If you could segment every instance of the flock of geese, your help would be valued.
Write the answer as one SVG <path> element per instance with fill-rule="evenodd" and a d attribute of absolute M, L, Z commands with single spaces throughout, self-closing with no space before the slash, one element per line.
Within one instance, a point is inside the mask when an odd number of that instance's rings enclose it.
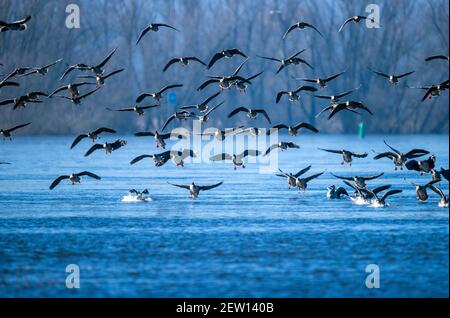
<path fill-rule="evenodd" d="M 171 58 L 163 68 L 163 72 L 176 65 L 187 66 L 195 62 L 209 70 L 221 60 L 240 58 L 244 60 L 232 74 L 209 76 L 196 90 L 201 91 L 211 85 L 216 85 L 219 91 L 196 104 L 182 106 L 166 120 L 160 131 L 137 132 L 134 136 L 155 138 L 156 146 L 166 151 L 155 154 L 143 154 L 130 161 L 132 165 L 146 158 L 151 158 L 157 168 L 172 160 L 178 166 L 183 166 L 185 158 L 197 156 L 193 150 L 187 149 L 178 151 L 165 150 L 166 141 L 172 137 L 188 138 L 184 135 L 164 131 L 173 121 L 198 120 L 205 123 L 224 102 L 211 106 L 212 102 L 223 92 L 234 87 L 243 93 L 263 71 L 246 77 L 240 73 L 249 57 L 236 47 L 215 53 L 207 64 L 196 56 L 179 57 Z M 80 63 L 69 65 L 62 75 L 60 81 L 73 72 L 83 72 L 77 77 L 82 80 L 68 83 L 56 89 L 50 94 L 40 91 L 32 91 L 17 97 L 0 101 L 0 107 L 11 106 L 13 110 L 24 108 L 30 103 L 42 103 L 44 98 L 61 98 L 77 105 L 102 88 L 106 81 L 125 70 L 119 69 L 106 73 L 106 66 L 115 53 L 116 48 L 97 64 Z M 436 185 L 444 179 L 449 180 L 449 169 L 436 168 L 436 158 L 433 154 L 427 159 L 415 160 L 430 153 L 425 149 L 412 149 L 405 153 L 394 148 L 385 141 L 386 151 L 376 154 L 375 159 L 391 159 L 395 170 L 404 168 L 417 171 L 421 174 L 431 174 L 431 180 L 422 185 L 413 184 L 416 190 L 418 200 L 423 201 L 428 199 L 428 188 L 440 196 L 439 206 L 448 207 L 448 196 Z M 277 92 L 275 99 L 276 104 L 286 98 L 292 102 L 298 102 L 304 93 L 326 100 L 330 103 L 317 115 L 327 112 L 329 121 L 338 113 L 346 111 L 350 114 L 359 114 L 362 110 L 373 116 L 373 113 L 364 102 L 343 98 L 353 93 L 359 87 L 333 95 L 320 95 L 315 93 L 345 74 L 345 70 L 336 74 L 315 78 L 296 78 L 296 80 L 309 84 Z M 383 173 L 372 176 L 343 176 L 332 174 L 355 192 L 351 200 L 385 206 L 387 197 L 400 193 L 399 189 L 391 189 L 391 184 L 369 189 L 367 182 L 381 177 Z M 255 127 L 240 127 L 201 133 L 223 141 L 226 137 L 244 133 L 248 133 L 256 136 L 265 133 L 269 135 L 277 131 L 286 130 L 290 136 L 297 136 L 302 129 L 317 133 L 317 129 L 310 124 L 302 122 L 297 124 L 277 124 L 267 130 Z M 182 87 L 182 84 L 171 84 L 153 92 L 144 92 L 137 97 L 134 105 L 124 108 L 107 110 L 118 112 L 133 112 L 142 117 L 147 110 L 160 106 L 168 91 Z M 99 149 L 109 154 L 125 146 L 127 142 L 120 138 L 113 142 L 95 143 L 101 134 L 116 134 L 115 129 L 101 127 L 90 132 L 83 133 L 76 137 L 69 148 L 74 148 L 86 138 L 94 143 L 85 154 L 86 158 Z M 249 156 L 265 156 L 276 149 L 300 148 L 293 142 L 280 142 L 270 146 L 265 152 L 249 149 L 237 154 L 221 153 L 211 157 L 210 161 L 231 161 L 235 169 L 239 167 L 245 168 L 244 159 Z M 21 77 L 36 75 L 46 75 L 51 68 L 64 59 L 60 59 L 42 66 L 16 68 L 0 80 L 0 90 L 21 85 L 18 81 Z M 280 169 L 276 176 L 286 178 L 289 188 L 307 189 L 308 183 L 321 176 L 324 172 L 304 176 L 310 171 L 311 165 L 295 173 L 285 172 Z M 277 74 L 292 65 L 305 65 L 312 69 L 312 65 L 299 56 L 306 50 L 301 50 L 287 57 L 277 58 L 257 55 L 258 58 L 278 63 Z M 81 179 L 87 177 L 100 180 L 100 176 L 88 171 L 58 176 L 50 185 L 50 191 L 58 186 L 64 179 L 73 184 L 80 183 Z M 228 118 L 245 115 L 250 120 L 262 115 L 270 126 L 272 122 L 266 110 L 243 107 L 238 107 L 228 114 Z M 144 28 L 136 41 L 136 46 L 152 33 L 164 30 L 171 32 L 180 32 L 177 28 L 165 23 L 152 23 Z M 342 159 L 341 164 L 352 165 L 354 158 L 366 158 L 369 153 L 356 153 L 350 150 L 318 148 L 325 152 L 340 155 Z M 421 101 L 440 96 L 443 91 L 449 89 L 449 80 L 439 83 L 421 87 L 412 87 L 426 91 Z M 222 182 L 210 185 L 198 185 L 193 182 L 189 184 L 169 184 L 189 191 L 192 198 L 197 198 L 200 192 L 213 189 L 220 186 Z M 15 31 L 26 31 L 31 15 L 21 20 L 10 22 L 0 21 L 0 32 Z M 301 21 L 292 24 L 282 36 L 283 41 L 291 32 L 311 30 L 323 38 L 322 33 L 312 24 Z M 392 74 L 370 69 L 376 75 L 387 80 L 393 85 L 397 85 L 402 79 L 416 73 L 412 70 L 402 74 Z M 327 198 L 338 199 L 350 195 L 344 187 L 328 186 Z M 0 129 L 0 137 L 11 140 L 14 132 L 32 123 L 23 123 L 10 128 Z M 342 32 L 351 23 L 357 24 L 371 18 L 357 15 L 349 18 L 343 23 L 338 32 Z M 135 196 L 137 200 L 145 200 L 145 195 L 150 192 L 146 189 L 139 191 L 132 188 L 129 192 Z M 449 56 L 437 55 L 426 58 L 426 62 L 437 60 L 449 61 Z"/>

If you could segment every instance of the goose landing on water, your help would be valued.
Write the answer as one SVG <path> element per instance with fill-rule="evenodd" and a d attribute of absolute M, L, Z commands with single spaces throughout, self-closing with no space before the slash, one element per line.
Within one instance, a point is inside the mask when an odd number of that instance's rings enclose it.
<path fill-rule="evenodd" d="M 392 151 L 393 152 L 385 152 L 377 154 L 373 159 L 377 160 L 381 158 L 388 158 L 392 160 L 394 164 L 394 168 L 396 171 L 399 167 L 401 171 L 402 169 L 403 171 L 403 165 L 408 162 L 409 159 L 411 159 L 419 157 L 424 155 L 429 154 L 429 152 L 425 150 L 421 149 L 413 149 L 406 153 L 403 153 L 396 149 L 392 147 L 385 141 L 384 140 L 385 145 L 389 147 Z"/>
<path fill-rule="evenodd" d="M 442 190 L 433 184 L 429 186 L 429 188 L 440 196 L 440 200 L 438 204 L 439 207 L 444 208 L 448 208 L 449 204 L 449 198 L 447 195 L 446 196 Z"/>
<path fill-rule="evenodd" d="M 327 198 L 330 199 L 341 199 L 343 195 L 347 196 L 348 197 L 349 195 L 345 188 L 341 187 L 336 188 L 335 184 L 327 187 Z"/>
<path fill-rule="evenodd" d="M 220 182 L 216 184 L 203 186 L 196 185 L 193 181 L 190 185 L 186 185 L 174 184 L 168 182 L 168 184 L 178 187 L 183 188 L 189 190 L 191 198 L 194 199 L 196 199 L 201 191 L 204 191 L 212 189 L 217 187 L 224 183 L 222 182 Z"/>
<path fill-rule="evenodd" d="M 346 163 L 347 163 L 351 166 L 352 165 L 353 157 L 358 158 L 365 158 L 369 155 L 366 153 L 355 153 L 344 149 L 342 150 L 334 150 L 318 148 L 320 150 L 331 153 L 340 154 L 342 155 L 342 158 L 341 165 L 343 165 Z"/>

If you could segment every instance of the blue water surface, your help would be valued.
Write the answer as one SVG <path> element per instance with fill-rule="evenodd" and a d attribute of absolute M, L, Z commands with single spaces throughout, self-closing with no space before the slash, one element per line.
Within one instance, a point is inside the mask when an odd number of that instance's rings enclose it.
<path fill-rule="evenodd" d="M 171 162 L 157 169 L 149 158 L 131 166 L 128 162 L 137 155 L 158 151 L 151 139 L 124 136 L 128 144 L 107 157 L 101 150 L 86 158 L 82 156 L 92 142 L 85 140 L 72 150 L 68 149 L 74 137 L 18 137 L 11 141 L 0 142 L 0 160 L 13 163 L 0 167 L 0 297 L 448 297 L 448 231 L 449 210 L 438 207 L 439 197 L 431 191 L 428 202 L 417 203 L 413 186 L 409 182 L 426 183 L 430 177 L 409 171 L 394 171 L 392 163 L 388 159 L 375 161 L 371 150 L 385 151 L 384 139 L 403 151 L 418 147 L 427 149 L 438 157 L 438 167 L 449 168 L 448 135 L 368 136 L 362 140 L 346 135 L 307 135 L 296 137 L 283 136 L 283 140 L 294 140 L 302 147 L 278 153 L 279 167 L 288 172 L 295 172 L 308 165 L 313 165 L 310 174 L 325 171 L 324 175 L 311 182 L 304 193 L 288 189 L 286 180 L 271 174 L 260 173 L 259 163 L 248 163 L 246 168 L 235 171 L 229 163 L 186 163 L 184 167 L 177 167 Z M 367 175 L 385 172 L 384 176 L 369 183 L 370 188 L 389 183 L 404 193 L 388 198 L 390 206 L 383 208 L 355 205 L 350 199 L 326 200 L 326 186 L 333 184 L 345 186 L 341 181 L 333 177 L 330 172 L 343 175 Z M 73 186 L 63 181 L 53 192 L 47 188 L 57 175 L 88 170 L 102 176 L 102 181 L 84 178 L 80 185 Z M 190 199 L 186 190 L 170 186 L 168 182 L 187 184 L 194 181 L 200 185 L 225 181 L 221 187 L 200 194 L 197 200 Z M 341 157 L 318 150 L 319 146 L 325 148 L 340 148 L 369 153 L 366 159 L 356 159 L 352 166 L 340 165 Z M 149 188 L 151 202 L 123 202 L 122 198 L 130 188 Z M 66 289 L 67 264 L 77 264 L 80 269 L 80 289 Z M 374 263 L 380 268 L 380 289 L 366 288 L 366 267 Z M 448 194 L 448 181 L 439 184 Z M 115 140 L 110 136 L 104 136 L 105 140 Z"/>

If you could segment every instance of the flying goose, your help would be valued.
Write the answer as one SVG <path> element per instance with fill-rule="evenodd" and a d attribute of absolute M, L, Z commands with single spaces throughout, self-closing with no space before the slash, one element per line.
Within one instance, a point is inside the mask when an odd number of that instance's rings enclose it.
<path fill-rule="evenodd" d="M 343 110 L 347 110 L 357 114 L 360 114 L 355 110 L 360 109 L 364 110 L 367 112 L 371 115 L 373 115 L 372 111 L 365 105 L 360 101 L 348 101 L 336 104 L 329 106 L 330 108 L 331 106 L 331 112 L 329 116 L 328 115 L 328 120 L 330 120 L 335 115 L 339 112 Z M 322 112 L 326 110 L 325 108 Z"/>
<path fill-rule="evenodd" d="M 346 177 L 338 176 L 332 173 L 331 173 L 333 176 L 339 179 L 345 180 L 352 181 L 354 182 L 356 187 L 361 189 L 365 189 L 367 185 L 366 186 L 366 181 L 373 180 L 378 178 L 385 174 L 383 173 L 381 173 L 377 175 L 373 176 L 360 176 Z"/>
<path fill-rule="evenodd" d="M 289 190 L 292 187 L 296 187 L 296 179 L 302 175 L 310 170 L 311 166 L 311 165 L 301 170 L 295 174 L 285 172 L 280 169 L 278 169 L 279 171 L 280 172 L 275 175 L 279 177 L 283 177 L 287 178 L 288 186 Z"/>
<path fill-rule="evenodd" d="M 193 118 L 198 120 L 202 123 L 204 123 L 208 121 L 210 113 L 212 112 L 222 105 L 223 105 L 224 102 L 222 102 L 217 105 L 211 108 L 206 112 L 199 115 L 193 115 Z"/>
<path fill-rule="evenodd" d="M 26 24 L 31 18 L 31 16 L 27 16 L 26 18 L 19 20 L 11 22 L 0 21 L 0 32 L 13 31 L 23 31 L 27 29 L 27 24 Z"/>
<path fill-rule="evenodd" d="M 3 140 L 4 140 L 8 138 L 11 140 L 12 140 L 11 132 L 15 131 L 16 130 L 27 126 L 31 124 L 31 122 L 28 123 L 22 124 L 21 124 L 8 129 L 0 129 L 0 136 L 2 136 Z"/>
<path fill-rule="evenodd" d="M 95 151 L 100 149 L 104 149 L 106 153 L 106 154 L 110 154 L 114 151 L 126 145 L 127 143 L 126 141 L 121 139 L 117 139 L 115 142 L 111 143 L 106 142 L 102 144 L 95 144 L 88 150 L 84 156 L 86 157 L 90 155 Z"/>
<path fill-rule="evenodd" d="M 168 90 L 174 88 L 183 87 L 183 85 L 181 84 L 175 84 L 173 85 L 169 85 L 164 87 L 160 90 L 158 92 L 148 93 L 144 93 L 138 96 L 136 100 L 136 103 L 140 103 L 142 101 L 147 97 L 151 97 L 158 103 L 160 103 L 160 101 L 163 97 L 163 93 Z"/>
<path fill-rule="evenodd" d="M 77 183 L 81 183 L 81 178 L 79 177 L 86 176 L 93 178 L 97 180 L 102 180 L 100 179 L 102 178 L 95 174 L 88 171 L 82 171 L 84 172 L 77 173 L 73 173 L 69 175 L 63 175 L 56 178 L 51 184 L 49 188 L 51 190 L 52 190 L 63 180 L 67 179 L 72 183 L 70 184 L 74 185 Z"/>
<path fill-rule="evenodd" d="M 341 162 L 341 165 L 345 164 L 343 163 L 347 163 L 351 166 L 352 165 L 353 157 L 358 158 L 365 158 L 369 155 L 366 153 L 355 153 L 344 149 L 340 150 L 333 150 L 329 149 L 317 148 L 320 150 L 325 151 L 330 153 L 341 154 L 343 159 Z"/>
<path fill-rule="evenodd" d="M 297 136 L 299 132 L 300 129 L 306 129 L 311 131 L 315 133 L 319 132 L 317 128 L 316 128 L 310 124 L 302 122 L 294 126 L 287 125 L 283 124 L 279 124 L 274 126 L 268 130 L 266 134 L 269 135 L 276 131 L 283 129 L 287 129 L 288 130 L 288 134 L 292 136 Z"/>
<path fill-rule="evenodd" d="M 384 77 L 388 79 L 390 83 L 395 85 L 399 83 L 399 79 L 410 75 L 416 72 L 414 71 L 412 71 L 398 75 L 392 74 L 386 74 L 378 71 L 372 70 L 370 67 L 369 70 L 378 75 Z"/>
<path fill-rule="evenodd" d="M 422 99 L 422 102 L 426 100 L 427 99 L 432 99 L 432 97 L 437 97 L 441 95 L 442 91 L 444 91 L 450 87 L 449 84 L 449 80 L 447 80 L 439 84 L 432 84 L 431 86 L 417 87 L 409 87 L 412 88 L 426 90 L 426 92 Z"/>
<path fill-rule="evenodd" d="M 246 92 L 247 85 L 251 84 L 252 83 L 251 80 L 252 80 L 259 76 L 264 72 L 262 71 L 260 72 L 247 78 L 242 79 L 244 80 L 239 80 L 239 79 L 232 83 L 234 84 L 231 85 L 235 85 L 239 92 Z"/>
<path fill-rule="evenodd" d="M 140 161 L 145 158 L 152 158 L 154 162 L 156 167 L 162 166 L 170 159 L 178 166 L 184 167 L 184 159 L 191 157 L 195 158 L 196 156 L 193 150 L 184 149 L 183 151 L 166 151 L 162 153 L 149 155 L 145 154 L 137 157 L 133 159 L 130 163 L 130 166 Z"/>
<path fill-rule="evenodd" d="M 4 82 L 16 76 L 22 76 L 28 72 L 28 71 L 32 69 L 31 67 L 20 67 L 15 69 L 10 73 L 6 75 L 6 77 L 0 82 Z"/>
<path fill-rule="evenodd" d="M 97 91 L 101 87 L 97 87 L 97 88 L 89 92 L 82 95 L 75 95 L 77 96 L 71 95 L 70 97 L 59 95 L 53 95 L 56 97 L 63 98 L 69 100 L 75 105 L 80 105 L 83 99 L 89 96 Z"/>
<path fill-rule="evenodd" d="M 391 149 L 392 151 L 385 152 L 377 154 L 374 158 L 376 160 L 383 158 L 388 158 L 392 160 L 394 164 L 394 169 L 400 168 L 400 170 L 403 170 L 403 165 L 410 159 L 416 158 L 430 153 L 428 151 L 421 149 L 413 149 L 407 152 L 408 153 L 403 153 L 389 145 L 386 141 L 384 141 L 385 145 Z"/>
<path fill-rule="evenodd" d="M 341 187 L 336 188 L 335 184 L 327 187 L 327 198 L 330 199 L 341 199 L 342 197 L 342 195 L 344 195 L 348 197 L 349 195 L 345 188 Z"/>
<path fill-rule="evenodd" d="M 190 61 L 194 61 L 199 63 L 205 66 L 207 66 L 205 63 L 198 58 L 194 56 L 189 56 L 191 57 L 179 57 L 171 59 L 165 66 L 163 70 L 164 73 L 171 65 L 172 65 L 176 63 L 180 63 L 181 65 L 186 66 L 188 65 Z"/>
<path fill-rule="evenodd" d="M 203 186 L 196 185 L 193 181 L 190 185 L 186 185 L 174 184 L 167 182 L 171 185 L 189 190 L 191 198 L 194 199 L 196 199 L 201 191 L 209 190 L 217 187 L 224 183 L 223 182 L 223 181 L 216 184 Z"/>
<path fill-rule="evenodd" d="M 379 207 L 383 207 L 387 205 L 386 200 L 387 197 L 397 194 L 402 192 L 402 190 L 394 189 L 396 190 L 390 190 L 388 191 L 380 198 L 377 193 L 374 193 L 374 192 L 367 189 L 361 189 L 361 192 L 367 193 L 373 196 L 372 200 L 372 204 L 375 206 Z"/>
<path fill-rule="evenodd" d="M 209 97 L 200 103 L 199 104 L 189 105 L 183 106 L 179 108 L 184 110 L 188 109 L 196 109 L 200 112 L 205 112 L 208 110 L 208 106 L 209 102 L 215 98 L 219 95 L 220 95 L 220 92 L 218 92 L 213 95 Z"/>
<path fill-rule="evenodd" d="M 252 127 L 248 127 L 244 129 L 243 128 L 243 132 L 251 134 L 253 136 L 259 136 L 264 134 L 265 130 L 264 128 Z"/>
<path fill-rule="evenodd" d="M 139 201 L 144 201 L 147 199 L 143 196 L 147 194 L 148 196 L 149 192 L 148 189 L 143 189 L 142 191 L 138 191 L 135 189 L 130 189 L 128 192 L 135 195 L 135 199 Z"/>
<path fill-rule="evenodd" d="M 77 77 L 82 78 L 86 78 L 95 79 L 97 84 L 97 86 L 101 86 L 105 84 L 105 80 L 110 77 L 116 74 L 120 73 L 125 70 L 123 69 L 120 69 L 116 70 L 107 74 L 98 73 L 95 75 L 81 75 Z"/>
<path fill-rule="evenodd" d="M 448 208 L 449 204 L 449 197 L 439 188 L 433 184 L 429 186 L 429 188 L 440 196 L 440 200 L 438 204 L 438 206 L 444 208 Z"/>
<path fill-rule="evenodd" d="M 238 107 L 231 112 L 229 113 L 228 118 L 230 118 L 239 113 L 240 112 L 245 112 L 248 118 L 253 119 L 255 119 L 259 113 L 260 114 L 261 114 L 266 118 L 270 125 L 271 123 L 271 121 L 267 113 L 264 109 L 251 109 L 243 107 Z"/>
<path fill-rule="evenodd" d="M 37 91 L 33 91 L 35 92 L 30 92 L 25 95 L 20 96 L 13 99 L 11 99 L 5 100 L 0 102 L 0 106 L 5 106 L 11 104 L 13 105 L 13 110 L 15 110 L 19 108 L 25 108 L 27 103 L 42 103 L 42 100 L 39 99 L 40 96 L 48 96 L 48 94 L 43 92 Z"/>
<path fill-rule="evenodd" d="M 160 133 L 157 131 L 154 132 L 151 131 L 147 132 L 140 132 L 133 134 L 138 137 L 150 136 L 155 138 L 157 148 L 161 147 L 164 150 L 166 145 L 165 140 L 170 138 L 173 136 L 177 136 L 179 139 L 186 138 L 186 136 L 181 134 L 169 133 Z"/>
<path fill-rule="evenodd" d="M 208 64 L 207 69 L 209 69 L 219 60 L 223 58 L 230 58 L 236 55 L 239 55 L 245 58 L 247 58 L 247 56 L 237 48 L 233 48 L 231 49 L 227 49 L 220 51 L 222 52 L 215 53 Z"/>
<path fill-rule="evenodd" d="M 20 84 L 16 82 L 3 80 L 0 83 L 0 89 L 4 87 L 11 86 L 20 86 Z"/>
<path fill-rule="evenodd" d="M 208 76 L 209 79 L 202 83 L 197 89 L 197 91 L 201 91 L 202 90 L 211 84 L 216 83 L 220 84 L 219 85 L 220 89 L 221 92 L 226 89 L 230 88 L 232 85 L 238 81 L 245 82 L 249 84 L 252 84 L 248 80 L 241 76 L 238 76 L 238 74 L 247 60 L 246 58 L 246 60 L 242 62 L 234 72 L 232 75 L 228 76 Z"/>
<path fill-rule="evenodd" d="M 301 147 L 293 142 L 288 142 L 280 141 L 279 143 L 271 145 L 266 151 L 263 156 L 267 156 L 272 150 L 279 148 L 283 151 L 283 150 L 287 150 L 289 148 L 294 148 L 298 149 Z"/>
<path fill-rule="evenodd" d="M 418 161 L 414 160 L 410 160 L 405 163 L 405 167 L 409 170 L 414 170 L 420 172 L 420 175 L 423 175 L 424 173 L 428 173 L 432 171 L 435 167 L 436 159 L 437 158 L 433 155 L 428 158 L 429 159 Z"/>
<path fill-rule="evenodd" d="M 179 32 L 179 30 L 167 24 L 161 23 L 151 23 L 142 30 L 136 42 L 136 45 L 139 45 L 138 44 L 143 37 L 150 31 L 155 32 L 159 31 L 161 27 L 163 27 L 171 29 Z"/>
<path fill-rule="evenodd" d="M 307 49 L 304 49 L 284 59 L 280 59 L 268 57 L 261 56 L 257 55 L 257 57 L 267 60 L 275 61 L 276 62 L 280 63 L 280 66 L 276 72 L 276 74 L 277 74 L 286 67 L 292 64 L 297 65 L 302 63 L 308 66 L 312 69 L 314 68 L 306 61 L 298 57 L 301 53 L 302 53 Z"/>
<path fill-rule="evenodd" d="M 343 97 L 348 95 L 357 90 L 362 86 L 360 84 L 358 87 L 340 94 L 328 96 L 326 95 L 316 95 L 312 94 L 311 96 L 313 96 L 320 99 L 325 99 L 329 100 L 331 104 L 334 104 L 338 102 Z M 330 109 L 332 108 L 327 107 L 327 108 L 321 111 L 316 117 L 325 111 Z"/>
<path fill-rule="evenodd" d="M 205 136 L 214 136 L 217 140 L 221 141 L 225 140 L 226 137 L 238 134 L 244 132 L 243 126 L 240 126 L 236 128 L 231 128 L 223 130 L 218 129 L 216 128 L 212 130 L 213 129 L 208 129 L 208 130 L 201 133 L 198 135 Z"/>
<path fill-rule="evenodd" d="M 441 169 L 440 170 L 436 170 L 434 169 L 431 171 L 433 179 L 434 180 L 442 181 L 442 178 L 440 177 L 444 177 L 447 181 L 450 181 L 449 179 L 450 175 L 450 171 L 449 169 L 445 169 L 441 167 Z"/>
<path fill-rule="evenodd" d="M 438 60 L 446 60 L 448 63 L 450 60 L 449 56 L 441 55 L 435 55 L 433 56 L 428 57 L 424 60 L 426 61 L 429 62 L 427 61 Z"/>
<path fill-rule="evenodd" d="M 9 165 L 12 163 L 6 162 L 0 162 L 0 165 Z"/>
<path fill-rule="evenodd" d="M 338 33 L 341 32 L 345 25 L 346 25 L 350 22 L 359 23 L 360 21 L 369 19 L 372 23 L 375 23 L 375 19 L 373 18 L 369 18 L 365 16 L 356 15 L 351 17 L 346 20 L 345 21 L 341 26 L 338 31 Z"/>
<path fill-rule="evenodd" d="M 60 78 L 60 80 L 61 80 L 75 69 L 82 71 L 91 71 L 96 74 L 103 74 L 104 70 L 103 69 L 106 64 L 111 58 L 114 54 L 116 52 L 117 48 L 115 48 L 101 61 L 99 63 L 95 65 L 91 65 L 83 64 L 81 63 L 68 66 L 68 67 Z"/>
<path fill-rule="evenodd" d="M 436 180 L 433 180 L 423 185 L 419 185 L 412 182 L 410 182 L 415 188 L 417 201 L 418 200 L 423 202 L 427 200 L 428 198 L 427 188 L 440 181 Z"/>
<path fill-rule="evenodd" d="M 41 67 L 34 67 L 30 69 L 32 70 L 22 75 L 23 76 L 27 76 L 32 74 L 36 74 L 45 75 L 48 73 L 50 67 L 51 67 L 57 64 L 63 60 L 62 58 L 59 59 L 49 64 L 45 65 Z"/>
<path fill-rule="evenodd" d="M 64 90 L 68 90 L 68 93 L 69 91 L 71 97 L 75 97 L 80 96 L 80 93 L 78 88 L 85 85 L 95 85 L 95 83 L 84 82 L 81 82 L 77 83 L 71 83 L 67 85 L 62 86 L 57 89 L 48 96 L 50 98 L 54 96 L 56 94 Z"/>
<path fill-rule="evenodd" d="M 98 139 L 100 138 L 100 134 L 103 133 L 116 133 L 116 131 L 112 129 L 104 127 L 100 127 L 102 128 L 99 128 L 94 131 L 89 132 L 86 134 L 81 134 L 75 138 L 70 148 L 73 149 L 79 142 L 85 138 L 88 138 L 92 140 L 92 142 L 94 142 Z"/>
<path fill-rule="evenodd" d="M 238 166 L 242 166 L 242 168 L 245 168 L 245 163 L 244 165 L 243 159 L 248 156 L 258 156 L 262 153 L 261 152 L 257 150 L 246 150 L 241 153 L 237 155 L 235 154 L 231 155 L 227 153 L 218 154 L 211 157 L 210 158 L 211 161 L 218 161 L 231 160 L 234 166 L 234 170 L 236 170 Z"/>
<path fill-rule="evenodd" d="M 337 78 L 346 72 L 347 71 L 344 71 L 331 76 L 330 76 L 326 78 L 306 79 L 308 78 L 296 78 L 294 79 L 299 80 L 307 82 L 314 83 L 318 85 L 318 87 L 322 89 L 326 87 L 328 83 L 329 82 Z"/>
<path fill-rule="evenodd" d="M 292 31 L 296 29 L 303 30 L 307 28 L 310 28 L 314 30 L 322 37 L 323 37 L 322 33 L 314 26 L 311 24 L 305 22 L 301 22 L 299 21 L 290 26 L 287 30 L 283 36 L 283 40 L 285 39 L 288 34 Z"/>
<path fill-rule="evenodd" d="M 302 91 L 317 91 L 317 89 L 313 87 L 309 86 L 301 86 L 296 89 L 297 90 L 291 91 L 281 91 L 277 93 L 276 100 L 277 105 L 281 99 L 283 95 L 287 95 L 290 101 L 295 102 L 300 100 L 300 94 L 298 94 Z"/>
<path fill-rule="evenodd" d="M 305 178 L 297 177 L 296 180 L 296 186 L 300 192 L 300 190 L 306 191 L 308 183 L 309 182 L 312 180 L 317 178 L 323 174 L 325 172 L 320 172 L 322 173 L 318 173 Z"/>
<path fill-rule="evenodd" d="M 124 112 L 134 112 L 140 116 L 142 116 L 145 114 L 145 110 L 153 108 L 160 106 L 160 104 L 156 104 L 154 105 L 148 105 L 142 106 L 136 105 L 132 107 L 129 108 L 113 109 L 107 107 L 106 109 L 111 111 Z"/>
<path fill-rule="evenodd" d="M 172 120 L 175 119 L 180 120 L 178 121 L 186 120 L 189 118 L 195 118 L 196 115 L 194 113 L 184 110 L 173 113 L 172 115 L 168 117 L 164 124 L 162 128 L 162 132 Z"/>

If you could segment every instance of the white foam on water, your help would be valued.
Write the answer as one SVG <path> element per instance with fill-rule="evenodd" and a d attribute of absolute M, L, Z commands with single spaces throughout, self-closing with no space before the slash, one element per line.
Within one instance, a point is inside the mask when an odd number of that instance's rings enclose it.
<path fill-rule="evenodd" d="M 152 201 L 152 199 L 148 197 L 142 198 L 143 199 L 138 199 L 137 196 L 129 195 L 129 194 L 122 197 L 122 202 L 147 202 Z"/>
<path fill-rule="evenodd" d="M 364 198 L 357 196 L 359 197 L 350 197 L 353 202 L 354 203 L 358 205 L 367 205 L 371 203 L 367 202 Z"/>

